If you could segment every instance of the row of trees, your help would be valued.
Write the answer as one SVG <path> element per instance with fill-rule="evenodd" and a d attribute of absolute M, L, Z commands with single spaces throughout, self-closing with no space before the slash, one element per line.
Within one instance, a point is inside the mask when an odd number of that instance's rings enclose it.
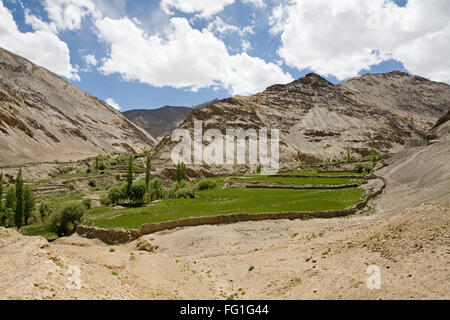
<path fill-rule="evenodd" d="M 6 194 L 6 198 L 3 202 L 3 189 L 4 183 L 3 174 L 0 172 L 0 225 L 7 227 L 15 227 L 19 229 L 23 226 L 28 224 L 33 215 L 35 209 L 36 203 L 34 195 L 30 187 L 26 186 L 22 177 L 22 171 L 20 168 L 16 180 L 15 186 L 10 188 Z"/>
<path fill-rule="evenodd" d="M 166 190 L 165 189 L 161 180 L 157 178 L 151 179 L 151 156 L 147 155 L 145 168 L 146 172 L 145 179 L 134 181 L 134 157 L 131 156 L 128 163 L 128 167 L 126 181 L 119 185 L 114 186 L 109 189 L 107 194 L 103 195 L 100 200 L 102 205 L 118 205 L 125 202 L 128 204 L 144 205 L 146 198 L 149 202 L 166 198 L 174 199 L 175 198 L 191 198 L 195 197 L 195 189 L 187 183 L 187 178 L 186 167 L 183 163 L 178 165 L 176 171 L 176 178 L 177 180 L 170 189 Z"/>

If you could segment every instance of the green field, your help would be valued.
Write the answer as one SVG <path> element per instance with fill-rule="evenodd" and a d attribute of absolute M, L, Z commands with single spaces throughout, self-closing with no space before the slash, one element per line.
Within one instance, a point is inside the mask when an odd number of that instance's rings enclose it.
<path fill-rule="evenodd" d="M 252 214 L 274 212 L 303 211 L 318 211 L 343 209 L 352 205 L 362 199 L 364 195 L 364 190 L 355 188 L 342 190 L 292 190 L 270 189 L 217 189 L 198 192 L 195 199 L 187 199 L 167 200 L 152 204 L 148 207 L 142 208 L 130 208 L 119 210 L 103 207 L 91 209 L 88 214 L 86 224 L 108 227 L 140 228 L 141 224 L 165 221 L 198 216 L 205 216 L 244 213 Z"/>
<path fill-rule="evenodd" d="M 360 184 L 363 179 L 342 178 L 335 178 L 331 175 L 329 178 L 313 177 L 309 178 L 287 177 L 282 177 L 260 176 L 253 176 L 248 179 L 234 179 L 231 181 L 248 182 L 268 182 L 276 184 L 286 184 L 304 186 L 304 185 L 323 186 L 332 186 L 350 184 Z"/>

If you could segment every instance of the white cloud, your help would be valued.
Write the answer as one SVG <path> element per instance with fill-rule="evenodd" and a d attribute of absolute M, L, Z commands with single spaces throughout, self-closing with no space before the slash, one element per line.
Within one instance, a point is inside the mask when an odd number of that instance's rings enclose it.
<path fill-rule="evenodd" d="M 251 4 L 259 8 L 267 7 L 266 6 L 266 5 L 263 0 L 242 0 L 242 3 L 246 3 Z"/>
<path fill-rule="evenodd" d="M 392 58 L 401 61 L 408 71 L 439 81 L 450 82 L 450 4 L 449 0 L 409 0 L 406 7 L 399 7 L 390 0 L 320 0 L 294 0 L 288 4 L 281 4 L 273 10 L 271 19 L 272 33 L 281 33 L 282 45 L 278 52 L 287 65 L 300 69 L 310 69 L 323 75 L 333 75 L 340 79 L 357 75 L 361 70 L 370 68 L 370 66 Z"/>
<path fill-rule="evenodd" d="M 187 20 L 183 18 L 172 18 L 164 38 L 158 35 L 148 35 L 128 18 L 117 20 L 106 18 L 96 23 L 99 36 L 111 46 L 110 56 L 102 60 L 100 71 L 106 74 L 119 73 L 127 81 L 137 80 L 155 87 L 171 86 L 175 88 L 188 88 L 192 90 L 218 86 L 226 88 L 233 94 L 252 94 L 262 90 L 274 83 L 286 83 L 292 81 L 292 77 L 275 64 L 266 62 L 259 58 L 251 57 L 245 53 L 234 55 L 230 55 L 224 43 L 206 28 L 200 31 L 192 28 Z"/>
<path fill-rule="evenodd" d="M 102 16 L 100 12 L 97 9 L 94 2 L 90 0 L 46 0 L 42 3 L 46 11 L 49 19 L 55 26 L 57 30 L 76 30 L 80 29 L 82 19 L 91 14 L 98 18 Z"/>
<path fill-rule="evenodd" d="M 253 48 L 251 43 L 247 40 L 246 39 L 242 39 L 241 42 L 241 46 L 243 51 L 246 52 Z"/>
<path fill-rule="evenodd" d="M 96 59 L 95 55 L 89 54 L 84 56 L 83 57 L 83 58 L 86 63 L 87 64 L 92 66 L 96 66 L 98 63 L 97 59 Z"/>
<path fill-rule="evenodd" d="M 72 80 L 80 80 L 77 68 L 73 67 L 70 62 L 70 52 L 66 43 L 62 41 L 49 29 L 44 28 L 36 30 L 35 32 L 28 32 L 22 33 L 18 28 L 10 11 L 4 6 L 2 1 L 0 0 L 0 46 L 7 50 L 26 58 L 37 64 L 42 66 L 53 72 Z"/>
<path fill-rule="evenodd" d="M 231 33 L 236 33 L 240 36 L 242 37 L 249 34 L 250 35 L 254 34 L 254 26 L 239 27 L 225 23 L 220 17 L 216 17 L 207 25 L 207 29 L 215 34 L 219 36 L 223 36 L 228 34 Z"/>
<path fill-rule="evenodd" d="M 119 104 L 115 102 L 112 98 L 107 98 L 105 101 L 107 104 L 114 108 L 114 109 L 119 111 L 121 108 Z"/>
<path fill-rule="evenodd" d="M 223 10 L 225 6 L 233 4 L 235 0 L 162 0 L 160 4 L 161 8 L 168 14 L 173 14 L 172 9 L 175 9 L 185 13 L 191 14 L 196 13 L 201 17 L 208 18 L 214 15 Z"/>

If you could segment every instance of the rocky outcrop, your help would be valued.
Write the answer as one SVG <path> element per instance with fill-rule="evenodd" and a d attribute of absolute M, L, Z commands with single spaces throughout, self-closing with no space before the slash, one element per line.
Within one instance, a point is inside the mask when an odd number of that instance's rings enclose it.
<path fill-rule="evenodd" d="M 102 101 L 77 88 L 49 71 L 5 50 L 0 48 L 0 151 L 0 164 L 14 164 L 57 160 L 62 161 L 77 160 L 100 154 L 129 153 L 149 149 L 155 145 L 155 139 L 127 119 L 120 113 Z"/>

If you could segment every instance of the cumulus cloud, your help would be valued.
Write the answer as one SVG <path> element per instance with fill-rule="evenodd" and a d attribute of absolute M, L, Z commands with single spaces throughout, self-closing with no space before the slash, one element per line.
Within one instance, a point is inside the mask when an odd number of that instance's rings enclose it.
<path fill-rule="evenodd" d="M 109 56 L 102 60 L 101 71 L 106 74 L 119 73 L 127 81 L 137 80 L 155 87 L 171 86 L 177 88 L 188 88 L 194 91 L 204 88 L 220 86 L 226 88 L 233 94 L 252 94 L 262 90 L 274 83 L 286 83 L 293 80 L 289 74 L 283 72 L 279 66 L 256 57 L 252 57 L 245 53 L 230 55 L 225 44 L 206 28 L 200 31 L 191 27 L 188 21 L 183 18 L 172 18 L 164 38 L 158 35 L 148 35 L 128 18 L 117 20 L 106 18 L 96 22 L 100 38 L 111 45 Z"/>
<path fill-rule="evenodd" d="M 242 0 L 242 3 L 246 3 L 251 4 L 257 7 L 261 8 L 266 7 L 266 5 L 263 0 Z"/>
<path fill-rule="evenodd" d="M 28 32 L 22 33 L 18 28 L 10 11 L 3 5 L 3 1 L 0 0 L 0 46 L 14 53 L 24 57 L 35 63 L 44 67 L 55 73 L 72 80 L 80 80 L 77 69 L 71 65 L 70 58 L 70 51 L 66 43 L 60 40 L 56 34 L 50 29 L 43 28 L 39 29 L 34 32 Z"/>
<path fill-rule="evenodd" d="M 450 48 L 450 2 L 446 0 L 409 0 L 406 7 L 400 7 L 390 0 L 347 0 L 343 1 L 327 0 L 293 0 L 292 2 L 281 4 L 274 9 L 271 17 L 272 33 L 280 33 L 282 45 L 277 52 L 287 65 L 301 70 L 307 68 L 326 76 L 333 75 L 340 79 L 355 76 L 362 70 L 386 60 L 395 59 L 402 62 L 408 71 L 439 81 L 450 82 L 450 60 L 448 56 Z"/>
<path fill-rule="evenodd" d="M 115 100 L 111 98 L 107 98 L 105 101 L 107 104 L 114 108 L 114 109 L 119 111 L 121 108 L 119 104 L 114 101 Z"/>
<path fill-rule="evenodd" d="M 192 14 L 196 13 L 199 17 L 208 18 L 219 12 L 223 10 L 225 6 L 233 4 L 236 0 L 162 0 L 160 5 L 163 10 L 168 14 L 173 14 L 172 9 L 178 10 L 184 13 Z"/>
<path fill-rule="evenodd" d="M 98 63 L 97 59 L 96 59 L 95 55 L 89 54 L 84 56 L 83 57 L 83 58 L 86 63 L 87 64 L 92 66 L 96 66 Z"/>

